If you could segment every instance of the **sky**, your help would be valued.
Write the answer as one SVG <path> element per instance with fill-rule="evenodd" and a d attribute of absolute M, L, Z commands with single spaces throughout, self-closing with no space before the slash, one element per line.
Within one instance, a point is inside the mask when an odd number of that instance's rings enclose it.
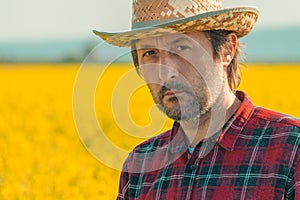
<path fill-rule="evenodd" d="M 25 0 L 0 0 L 0 42 L 22 41 L 58 40 L 70 40 L 78 38 L 82 39 L 85 38 L 89 39 L 95 37 L 92 32 L 93 29 L 104 31 L 115 31 L 128 30 L 130 26 L 131 10 L 131 0 Z M 294 0 L 277 1 L 271 0 L 223 0 L 223 7 L 231 7 L 237 5 L 250 5 L 257 6 L 260 10 L 260 16 L 257 24 L 255 28 L 270 28 L 279 27 L 300 26 L 300 15 L 298 9 L 300 6 L 300 0 Z"/>

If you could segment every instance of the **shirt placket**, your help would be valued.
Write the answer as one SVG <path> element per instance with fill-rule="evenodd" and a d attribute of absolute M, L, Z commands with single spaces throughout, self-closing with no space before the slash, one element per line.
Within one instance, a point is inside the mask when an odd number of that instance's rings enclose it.
<path fill-rule="evenodd" d="M 198 187 L 194 184 L 199 184 L 196 180 L 197 174 L 199 174 L 199 171 L 203 162 L 204 162 L 205 157 L 212 151 L 215 145 L 215 140 L 216 139 L 212 138 L 204 142 L 202 142 L 198 144 L 187 163 L 186 168 L 185 166 L 184 176 L 182 180 L 181 187 L 182 188 L 187 188 L 186 192 L 182 192 L 181 195 L 181 199 L 184 199 L 189 200 L 194 196 L 193 192 L 197 192 L 195 189 Z"/>
<path fill-rule="evenodd" d="M 191 156 L 187 163 L 184 171 L 184 175 L 181 184 L 181 188 L 187 188 L 182 191 L 181 190 L 180 199 L 184 199 L 188 200 L 191 199 L 192 195 L 193 191 L 194 193 L 195 183 L 196 183 L 195 180 L 199 169 L 199 165 L 200 165 L 203 159 L 198 156 L 198 154 L 199 148 L 197 151 L 195 148 L 195 150 Z"/>

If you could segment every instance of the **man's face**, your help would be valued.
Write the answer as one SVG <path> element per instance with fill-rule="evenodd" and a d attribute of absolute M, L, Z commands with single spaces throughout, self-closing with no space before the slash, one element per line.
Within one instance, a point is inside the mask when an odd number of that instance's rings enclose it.
<path fill-rule="evenodd" d="M 224 72 L 218 59 L 213 60 L 213 51 L 211 43 L 206 34 L 202 32 L 194 32 L 186 34 L 171 34 L 158 37 L 137 40 L 136 47 L 139 65 L 143 76 L 147 83 L 154 100 L 161 110 L 167 114 L 171 118 L 177 120 L 186 120 L 196 118 L 210 111 L 212 107 L 215 103 L 222 89 Z"/>

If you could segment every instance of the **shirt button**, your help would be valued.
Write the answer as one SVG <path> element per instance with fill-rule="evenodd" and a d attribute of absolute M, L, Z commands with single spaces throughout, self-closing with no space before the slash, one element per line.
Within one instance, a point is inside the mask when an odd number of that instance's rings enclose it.
<path fill-rule="evenodd" d="M 190 168 L 192 170 L 196 169 L 196 166 L 195 165 L 191 165 Z"/>

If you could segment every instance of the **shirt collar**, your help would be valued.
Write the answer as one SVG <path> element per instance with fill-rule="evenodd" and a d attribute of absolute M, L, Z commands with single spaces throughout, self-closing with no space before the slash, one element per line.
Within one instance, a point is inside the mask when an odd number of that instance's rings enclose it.
<path fill-rule="evenodd" d="M 176 153 L 186 151 L 188 148 L 188 143 L 187 145 L 186 140 L 184 132 L 180 126 L 180 125 L 176 120 L 173 125 L 173 127 L 170 135 L 169 142 L 170 142 L 169 144 L 170 152 L 172 153 Z"/>
<path fill-rule="evenodd" d="M 235 143 L 236 143 L 238 136 L 241 132 L 247 123 L 253 113 L 254 109 L 254 106 L 250 99 L 244 92 L 240 91 L 236 91 L 236 96 L 241 102 L 241 104 L 237 111 L 235 112 L 231 118 L 224 126 L 220 135 L 218 139 L 218 143 L 224 148 L 229 151 L 233 151 Z"/>
<path fill-rule="evenodd" d="M 243 129 L 247 122 L 250 118 L 254 110 L 254 106 L 249 98 L 244 92 L 240 91 L 236 91 L 236 96 L 241 102 L 241 104 L 237 111 L 235 112 L 223 127 L 220 132 L 215 134 L 210 138 L 205 140 L 217 140 L 218 144 L 226 150 L 233 151 L 236 142 L 239 134 Z M 185 135 L 179 123 L 175 121 L 170 135 L 169 142 L 170 153 L 176 153 L 185 151 L 188 149 L 188 145 L 186 141 Z M 218 136 L 220 137 L 213 137 Z"/>

